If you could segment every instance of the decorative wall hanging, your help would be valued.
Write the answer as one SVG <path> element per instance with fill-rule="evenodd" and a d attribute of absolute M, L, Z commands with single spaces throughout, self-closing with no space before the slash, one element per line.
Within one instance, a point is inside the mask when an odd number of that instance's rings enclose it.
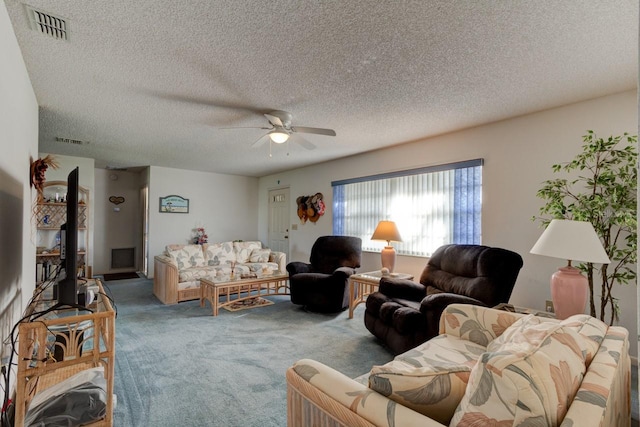
<path fill-rule="evenodd" d="M 189 200 L 177 195 L 170 195 L 168 196 L 159 198 L 160 203 L 159 210 L 162 213 L 189 213 Z"/>
<path fill-rule="evenodd" d="M 308 220 L 314 223 L 325 213 L 325 205 L 323 201 L 323 193 L 316 193 L 315 195 L 309 196 L 299 196 L 296 200 L 298 208 L 297 209 L 297 214 L 303 224 Z"/>
<path fill-rule="evenodd" d="M 110 202 L 116 205 L 118 205 L 125 202 L 125 198 L 121 196 L 112 196 L 108 198 Z"/>
<path fill-rule="evenodd" d="M 55 158 L 50 155 L 48 155 L 43 158 L 40 158 L 32 162 L 30 166 L 31 185 L 37 190 L 39 199 L 43 198 L 42 197 L 43 185 L 45 182 L 45 174 L 49 166 L 53 169 L 58 169 L 59 165 Z"/>

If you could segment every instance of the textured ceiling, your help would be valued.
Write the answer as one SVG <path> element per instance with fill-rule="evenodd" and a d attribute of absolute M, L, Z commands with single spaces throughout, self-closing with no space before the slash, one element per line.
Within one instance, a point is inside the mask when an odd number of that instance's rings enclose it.
<path fill-rule="evenodd" d="M 131 167 L 152 165 L 214 172 L 258 176 L 394 145 L 638 87 L 638 1 L 619 0 L 407 1 L 365 1 L 253 0 L 245 1 L 105 0 L 29 0 L 29 5 L 68 20 L 69 41 L 60 41 L 31 30 L 22 1 L 5 0 L 40 108 L 40 151 L 97 159 L 96 166 Z M 266 131 L 258 129 L 219 129 L 225 127 L 259 127 L 269 125 L 261 113 L 277 109 L 293 113 L 293 124 L 334 129 L 338 136 L 303 135 L 318 148 L 310 151 L 295 143 L 274 145 L 269 158 L 269 145 L 251 146 Z M 54 141 L 56 136 L 90 142 L 84 146 Z"/>

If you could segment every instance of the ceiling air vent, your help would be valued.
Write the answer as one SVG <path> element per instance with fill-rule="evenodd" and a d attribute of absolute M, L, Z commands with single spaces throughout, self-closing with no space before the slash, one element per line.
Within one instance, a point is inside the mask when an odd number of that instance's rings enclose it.
<path fill-rule="evenodd" d="M 59 137 L 55 137 L 55 141 L 73 145 L 84 145 L 89 144 L 89 142 L 75 139 L 65 138 Z"/>
<path fill-rule="evenodd" d="M 25 5 L 31 28 L 34 30 L 50 36 L 56 39 L 68 40 L 68 27 L 67 20 L 64 18 L 55 16 L 49 13 L 37 10 L 30 6 Z"/>

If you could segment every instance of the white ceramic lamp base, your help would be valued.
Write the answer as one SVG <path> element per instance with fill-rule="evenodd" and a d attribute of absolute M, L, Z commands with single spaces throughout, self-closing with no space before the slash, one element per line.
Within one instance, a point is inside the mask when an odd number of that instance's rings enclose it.
<path fill-rule="evenodd" d="M 386 246 L 381 252 L 381 259 L 382 267 L 388 269 L 390 274 L 394 271 L 396 256 L 395 249 L 391 246 Z"/>

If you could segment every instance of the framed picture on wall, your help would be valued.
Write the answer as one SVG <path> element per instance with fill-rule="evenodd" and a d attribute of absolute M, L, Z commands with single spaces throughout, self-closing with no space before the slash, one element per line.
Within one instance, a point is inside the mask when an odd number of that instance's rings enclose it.
<path fill-rule="evenodd" d="M 164 213 L 189 213 L 189 200 L 177 195 L 170 195 L 168 196 L 159 198 L 159 212 Z"/>

